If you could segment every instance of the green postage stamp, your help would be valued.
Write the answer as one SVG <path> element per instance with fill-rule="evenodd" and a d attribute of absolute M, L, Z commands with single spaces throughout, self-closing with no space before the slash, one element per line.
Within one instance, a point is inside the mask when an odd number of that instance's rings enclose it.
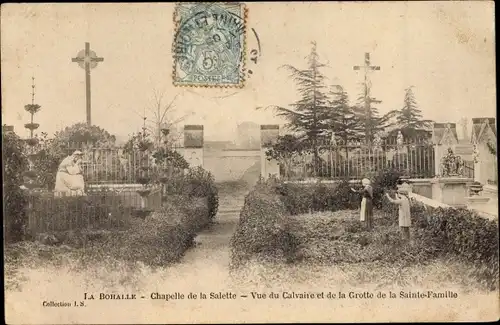
<path fill-rule="evenodd" d="M 223 87 L 242 87 L 244 82 L 245 49 L 246 31 L 246 9 L 243 3 L 178 3 L 175 8 L 174 19 L 176 26 L 173 48 L 174 63 L 173 68 L 173 83 L 177 86 Z"/>

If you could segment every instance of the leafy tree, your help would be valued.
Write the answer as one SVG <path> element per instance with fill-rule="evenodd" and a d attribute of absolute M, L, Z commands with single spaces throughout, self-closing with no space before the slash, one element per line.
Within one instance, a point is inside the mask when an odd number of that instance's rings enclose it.
<path fill-rule="evenodd" d="M 55 179 L 58 167 L 61 161 L 74 150 L 78 148 L 81 150 L 86 145 L 90 145 L 94 147 L 112 146 L 115 142 L 116 138 L 105 130 L 97 126 L 90 126 L 85 123 L 78 123 L 57 132 L 51 140 L 47 133 L 43 132 L 36 136 L 38 145 L 34 148 L 37 154 L 34 158 L 34 170 L 37 174 L 38 182 L 49 190 L 53 190 L 55 185 Z"/>
<path fill-rule="evenodd" d="M 90 143 L 96 146 L 107 144 L 114 144 L 116 140 L 115 136 L 111 134 L 105 130 L 97 126 L 93 125 L 90 126 L 85 123 L 78 123 L 71 126 L 65 128 L 64 130 L 56 132 L 55 137 L 56 141 L 64 143 L 76 143 L 74 144 Z"/>
<path fill-rule="evenodd" d="M 176 151 L 169 148 L 159 148 L 152 154 L 155 159 L 156 164 L 161 164 L 168 161 L 172 167 L 179 169 L 186 169 L 190 167 L 188 163 L 183 156 Z"/>
<path fill-rule="evenodd" d="M 149 137 L 145 130 L 144 132 L 133 133 L 123 147 L 125 152 L 128 153 L 132 153 L 135 151 L 140 150 L 149 149 L 153 148 L 154 144 L 149 138 Z"/>
<path fill-rule="evenodd" d="M 144 165 L 145 166 L 151 166 L 151 157 L 153 160 L 155 165 L 161 167 L 171 167 L 178 172 L 179 171 L 189 168 L 189 165 L 183 156 L 169 146 L 168 147 L 169 141 L 165 136 L 164 143 L 157 144 L 153 141 L 145 128 L 143 128 L 143 132 L 139 132 L 136 134 L 132 134 L 131 136 L 124 146 L 124 152 L 129 155 L 130 162 L 132 166 L 136 166 L 135 175 L 140 175 Z M 150 171 L 151 175 L 156 175 L 159 169 L 153 168 Z"/>
<path fill-rule="evenodd" d="M 69 149 L 67 144 L 56 139 L 49 139 L 47 133 L 43 132 L 39 135 L 37 135 L 38 144 L 35 148 L 36 154 L 33 161 L 34 165 L 34 170 L 37 174 L 38 178 L 38 182 L 49 190 L 53 190 L 55 186 L 55 180 L 58 167 L 62 160 L 64 158 L 72 151 Z"/>
<path fill-rule="evenodd" d="M 412 90 L 413 86 L 405 89 L 404 106 L 399 110 L 394 110 L 389 113 L 391 117 L 395 118 L 397 128 L 390 133 L 395 133 L 399 131 L 407 138 L 428 138 L 431 133 L 428 129 L 431 125 L 432 121 L 430 120 L 423 119 L 421 110 L 418 107 L 414 94 Z"/>
<path fill-rule="evenodd" d="M 284 172 L 286 178 L 291 166 L 294 158 L 302 154 L 306 150 L 303 146 L 303 142 L 297 137 L 293 135 L 287 134 L 289 135 L 279 136 L 277 140 L 273 145 L 273 146 L 266 151 L 266 156 L 270 159 L 274 159 L 278 161 L 283 164 Z"/>
<path fill-rule="evenodd" d="M 388 114 L 381 116 L 377 107 L 375 107 L 371 104 L 379 104 L 382 102 L 371 95 L 371 83 L 365 71 L 364 81 L 362 84 L 362 91 L 357 99 L 357 103 L 355 110 L 364 130 L 364 135 L 365 141 L 369 146 L 373 141 L 376 134 L 384 131 L 388 124 L 390 117 Z"/>
<path fill-rule="evenodd" d="M 353 141 L 357 141 L 360 139 L 362 131 L 359 119 L 354 108 L 349 103 L 348 93 L 342 87 L 337 85 L 331 93 L 332 97 L 333 97 L 330 103 L 332 109 L 331 114 L 332 131 L 335 132 L 335 136 L 341 139 L 341 144 L 346 145 Z M 346 146 L 346 153 L 348 153 L 348 149 Z"/>
<path fill-rule="evenodd" d="M 384 131 L 389 124 L 390 115 L 385 115 L 381 116 L 377 107 L 376 107 L 371 104 L 379 104 L 382 102 L 378 100 L 370 95 L 370 90 L 371 86 L 367 80 L 363 84 L 363 93 L 357 98 L 358 102 L 354 109 L 361 126 L 364 130 L 363 132 L 366 143 L 372 143 L 374 139 L 376 134 Z"/>
<path fill-rule="evenodd" d="M 325 66 L 319 60 L 315 42 L 313 42 L 311 53 L 307 56 L 308 66 L 306 69 L 299 69 L 290 65 L 283 66 L 290 72 L 291 78 L 297 83 L 300 99 L 290 105 L 291 109 L 278 106 L 270 106 L 277 111 L 277 115 L 283 117 L 288 120 L 286 127 L 298 133 L 298 138 L 306 146 L 310 148 L 314 156 L 315 166 L 320 162 L 319 152 L 321 141 L 325 138 L 330 127 L 329 122 L 329 114 L 328 99 L 325 91 L 325 87 L 324 83 L 325 77 L 319 70 Z"/>

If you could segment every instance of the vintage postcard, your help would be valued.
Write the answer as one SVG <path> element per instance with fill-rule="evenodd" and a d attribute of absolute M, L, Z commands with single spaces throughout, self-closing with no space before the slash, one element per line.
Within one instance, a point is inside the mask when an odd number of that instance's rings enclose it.
<path fill-rule="evenodd" d="M 311 2 L 239 2 L 8 4 L 1 5 L 1 70 L 5 315 L 7 324 L 128 324 L 366 322 L 494 321 L 499 319 L 499 251 L 494 9 L 493 1 Z"/>

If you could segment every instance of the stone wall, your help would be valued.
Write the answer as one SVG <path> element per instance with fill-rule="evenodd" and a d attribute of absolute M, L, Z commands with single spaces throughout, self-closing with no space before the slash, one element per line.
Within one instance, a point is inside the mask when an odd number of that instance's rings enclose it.
<path fill-rule="evenodd" d="M 218 154 L 214 153 L 204 159 L 204 168 L 213 174 L 216 182 L 238 181 L 242 180 L 248 183 L 256 182 L 260 175 L 260 150 L 222 150 Z"/>
<path fill-rule="evenodd" d="M 432 197 L 432 188 L 431 179 L 427 178 L 423 179 L 410 179 L 409 181 L 411 182 L 413 190 L 413 193 L 415 193 L 424 197 L 431 199 Z"/>

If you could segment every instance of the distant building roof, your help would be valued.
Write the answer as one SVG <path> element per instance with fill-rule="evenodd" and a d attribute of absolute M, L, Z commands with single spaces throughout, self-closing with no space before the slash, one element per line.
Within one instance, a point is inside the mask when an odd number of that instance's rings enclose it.
<path fill-rule="evenodd" d="M 434 125 L 432 135 L 432 141 L 437 144 L 440 144 L 448 142 L 453 143 L 458 143 L 458 137 L 456 129 L 456 123 L 434 123 Z"/>
<path fill-rule="evenodd" d="M 483 135 L 487 133 L 489 129 L 495 137 L 497 136 L 496 131 L 495 122 L 495 118 L 473 118 L 473 124 L 472 129 L 471 142 L 475 143 L 479 141 L 480 141 L 483 136 Z"/>

